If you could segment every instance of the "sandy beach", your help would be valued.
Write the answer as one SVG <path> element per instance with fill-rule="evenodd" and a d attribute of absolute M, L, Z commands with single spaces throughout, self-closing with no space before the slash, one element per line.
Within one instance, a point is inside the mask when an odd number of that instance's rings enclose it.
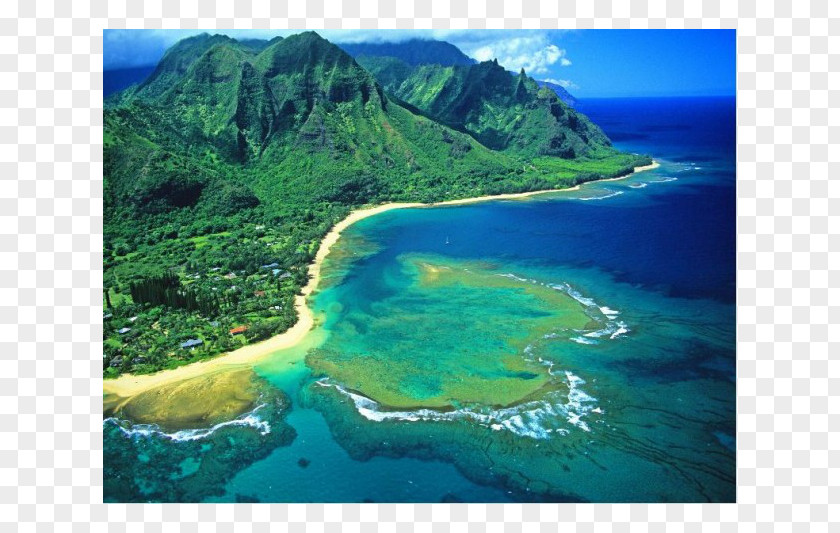
<path fill-rule="evenodd" d="M 154 388 L 198 377 L 219 370 L 250 366 L 276 351 L 293 347 L 303 340 L 314 325 L 314 316 L 307 303 L 307 299 L 319 284 L 321 267 L 331 248 L 339 239 L 344 230 L 358 221 L 395 209 L 459 205 L 496 200 L 522 199 L 536 195 L 579 190 L 580 186 L 576 187 L 486 196 L 426 204 L 422 203 L 392 203 L 357 209 L 335 225 L 323 239 L 313 262 L 308 268 L 309 280 L 295 300 L 295 304 L 298 314 L 298 321 L 287 331 L 264 341 L 248 345 L 206 361 L 197 362 L 170 370 L 165 370 L 149 375 L 137 375 L 125 374 L 115 379 L 103 380 L 103 392 L 126 399 Z M 635 167 L 633 172 L 625 175 L 600 181 L 613 181 L 626 178 L 634 174 L 659 167 L 659 163 L 655 161 L 650 165 Z"/>

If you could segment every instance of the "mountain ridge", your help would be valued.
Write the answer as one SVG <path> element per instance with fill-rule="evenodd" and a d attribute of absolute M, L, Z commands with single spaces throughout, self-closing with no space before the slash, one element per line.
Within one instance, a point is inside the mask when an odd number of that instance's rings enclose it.
<path fill-rule="evenodd" d="M 394 57 L 411 66 L 415 66 L 423 64 L 439 64 L 444 66 L 463 65 L 470 65 L 478 62 L 474 59 L 468 56 L 455 46 L 448 42 L 432 39 L 410 39 L 405 41 L 374 43 L 339 43 L 338 46 L 354 57 L 361 55 Z"/>
<path fill-rule="evenodd" d="M 569 158 L 584 156 L 600 148 L 608 148 L 611 144 L 606 136 L 584 116 L 566 104 L 552 91 L 542 91 L 538 82 L 527 76 L 522 69 L 518 75 L 512 76 L 494 60 L 465 66 L 458 65 L 448 66 L 425 64 L 411 68 L 395 58 L 372 56 L 360 56 L 356 59 L 377 78 L 387 92 L 427 113 L 431 117 L 454 128 L 471 133 L 479 142 L 494 150 L 513 150 L 530 156 L 547 155 Z"/>

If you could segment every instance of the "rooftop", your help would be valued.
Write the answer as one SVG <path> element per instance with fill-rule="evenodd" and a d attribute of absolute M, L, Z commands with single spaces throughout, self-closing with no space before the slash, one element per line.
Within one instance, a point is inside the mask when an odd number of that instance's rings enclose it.
<path fill-rule="evenodd" d="M 183 348 L 187 348 L 192 347 L 203 344 L 203 340 L 201 339 L 190 339 L 180 344 L 182 345 L 179 345 Z"/>

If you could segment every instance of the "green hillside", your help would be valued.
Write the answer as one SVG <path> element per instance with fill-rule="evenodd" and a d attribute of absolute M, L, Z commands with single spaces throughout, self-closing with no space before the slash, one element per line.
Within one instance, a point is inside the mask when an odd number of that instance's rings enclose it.
<path fill-rule="evenodd" d="M 426 64 L 412 67 L 394 57 L 360 56 L 356 59 L 376 77 L 386 91 L 436 120 L 460 130 L 468 132 L 483 145 L 493 149 L 526 156 L 548 155 L 570 159 L 591 156 L 611 147 L 611 143 L 601 130 L 586 117 L 563 102 L 554 90 L 542 87 L 522 71 L 518 76 L 512 76 L 494 60 L 472 65 L 443 66 L 436 64 Z"/>
<path fill-rule="evenodd" d="M 594 134 L 588 139 L 569 129 L 565 143 L 588 158 L 560 159 L 517 148 L 528 130 L 546 122 L 560 132 L 547 98 L 532 97 L 531 82 L 524 79 L 526 98 L 515 107 L 520 117 L 508 144 L 499 151 L 498 131 L 510 126 L 507 95 L 479 95 L 501 115 L 491 121 L 489 112 L 472 113 L 460 121 L 450 112 L 445 121 L 434 116 L 445 96 L 432 94 L 431 85 L 418 93 L 417 101 L 429 102 L 427 109 L 389 97 L 377 79 L 343 51 L 311 31 L 268 42 L 238 42 L 227 37 L 203 35 L 183 40 L 170 49 L 147 81 L 109 99 L 104 116 L 104 193 L 105 375 L 149 372 L 212 356 L 283 331 L 296 322 L 293 297 L 306 282 L 306 270 L 324 233 L 354 207 L 388 201 L 430 201 L 570 186 L 582 181 L 620 174 L 649 159 L 616 152 Z M 230 334 L 237 326 L 248 326 L 245 332 Z"/>

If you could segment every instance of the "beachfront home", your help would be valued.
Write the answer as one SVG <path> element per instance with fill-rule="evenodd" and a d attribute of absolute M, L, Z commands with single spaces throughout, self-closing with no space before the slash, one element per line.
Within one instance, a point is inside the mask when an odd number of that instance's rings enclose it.
<path fill-rule="evenodd" d="M 260 267 L 263 269 L 271 269 L 275 268 L 279 266 L 279 263 L 275 262 L 272 262 L 274 263 L 263 265 Z"/>
<path fill-rule="evenodd" d="M 243 333 L 247 331 L 248 327 L 244 325 L 243 326 L 239 326 L 230 330 L 229 333 L 232 335 Z"/>
<path fill-rule="evenodd" d="M 180 344 L 181 348 L 193 348 L 196 346 L 202 345 L 204 340 L 200 339 L 190 339 Z"/>

